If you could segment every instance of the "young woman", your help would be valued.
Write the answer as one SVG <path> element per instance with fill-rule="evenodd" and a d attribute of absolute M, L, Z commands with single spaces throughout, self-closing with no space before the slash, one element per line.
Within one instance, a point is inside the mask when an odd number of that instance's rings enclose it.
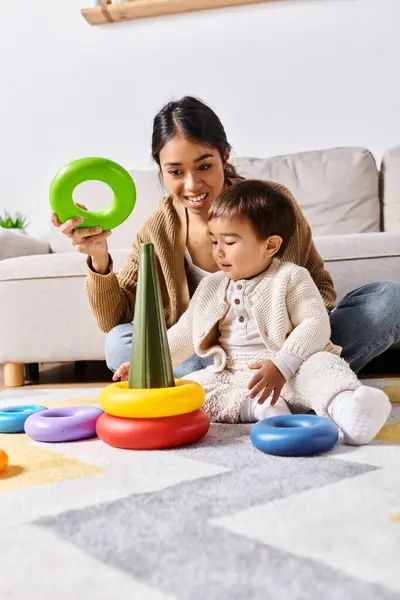
<path fill-rule="evenodd" d="M 108 366 L 113 372 L 130 357 L 131 334 L 138 269 L 139 244 L 146 241 L 154 243 L 167 326 L 175 324 L 188 306 L 189 300 L 201 279 L 207 274 L 219 270 L 212 253 L 212 245 L 208 229 L 208 210 L 216 198 L 239 177 L 229 160 L 230 148 L 224 128 L 217 115 L 206 105 L 193 97 L 185 97 L 180 100 L 167 103 L 154 118 L 152 142 L 152 155 L 159 168 L 161 177 L 169 193 L 162 201 L 158 209 L 143 226 L 138 235 L 126 264 L 117 276 L 113 270 L 113 261 L 108 251 L 107 240 L 110 233 L 94 229 L 74 229 L 82 220 L 73 219 L 61 224 L 53 214 L 53 224 L 69 237 L 78 251 L 87 255 L 88 273 L 86 288 L 90 304 L 99 328 L 107 334 L 105 352 Z M 320 292 L 330 316 L 333 343 L 342 347 L 342 355 L 356 373 L 372 359 L 400 340 L 400 283 L 384 281 L 366 285 L 351 292 L 336 306 L 336 295 L 331 277 L 324 268 L 324 264 L 313 243 L 311 229 L 300 208 L 286 188 L 278 183 L 272 184 L 292 200 L 296 214 L 296 230 L 281 260 L 292 262 L 307 269 Z M 175 368 L 175 376 L 179 377 L 207 366 L 211 360 L 194 356 Z"/>

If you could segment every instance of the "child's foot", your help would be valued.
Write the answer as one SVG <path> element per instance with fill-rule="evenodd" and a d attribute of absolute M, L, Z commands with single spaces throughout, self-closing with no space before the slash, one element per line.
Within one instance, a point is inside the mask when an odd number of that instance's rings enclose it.
<path fill-rule="evenodd" d="M 354 391 L 346 391 L 339 394 L 334 398 L 328 409 L 328 412 L 332 419 L 343 432 L 345 443 L 349 445 L 362 445 L 367 444 L 374 439 L 376 435 L 384 425 L 391 411 L 391 405 L 387 395 L 381 390 L 374 388 L 365 386 L 361 386 Z"/>
<path fill-rule="evenodd" d="M 240 416 L 240 422 L 245 423 L 253 423 L 269 417 L 291 414 L 291 412 L 284 399 L 280 397 L 274 406 L 270 406 L 270 398 L 266 400 L 263 404 L 259 404 L 257 398 L 252 398 L 248 397 L 242 404 Z"/>

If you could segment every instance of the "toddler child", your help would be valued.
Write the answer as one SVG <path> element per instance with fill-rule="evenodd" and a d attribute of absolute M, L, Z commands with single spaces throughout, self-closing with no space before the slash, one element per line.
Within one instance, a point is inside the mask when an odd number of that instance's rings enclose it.
<path fill-rule="evenodd" d="M 195 352 L 202 357 L 213 355 L 215 364 L 184 377 L 202 384 L 207 394 L 203 408 L 214 422 L 236 423 L 252 422 L 275 415 L 314 411 L 317 415 L 330 417 L 343 432 L 345 443 L 356 445 L 367 444 L 372 440 L 387 420 L 392 407 L 384 391 L 362 385 L 355 374 L 340 356 L 341 349 L 332 344 L 329 316 L 321 296 L 307 269 L 279 260 L 294 233 L 296 224 L 294 209 L 291 200 L 265 181 L 245 180 L 228 187 L 213 204 L 209 212 L 209 229 L 213 247 L 213 256 L 221 271 L 206 276 L 199 284 L 186 311 L 175 325 L 167 331 L 173 366 L 182 363 Z M 112 379 L 128 379 L 129 363 L 123 363 Z"/>

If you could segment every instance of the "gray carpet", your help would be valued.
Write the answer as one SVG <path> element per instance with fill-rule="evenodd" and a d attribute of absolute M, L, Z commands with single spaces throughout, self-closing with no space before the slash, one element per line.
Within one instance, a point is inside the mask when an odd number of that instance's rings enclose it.
<path fill-rule="evenodd" d="M 249 441 L 249 426 L 213 425 L 208 435 L 195 446 L 165 452 L 128 452 L 110 448 L 98 440 L 72 444 L 51 445 L 51 451 L 98 467 L 100 472 L 0 495 L 1 523 L 0 597 L 9 600 L 85 597 L 100 600 L 110 598 L 148 600 L 316 600 L 400 600 L 398 565 L 400 554 L 400 445 L 376 442 L 365 448 L 351 448 L 339 445 L 330 454 L 308 458 L 278 458 L 265 455 L 255 449 Z M 50 445 L 33 444 L 41 449 Z"/>

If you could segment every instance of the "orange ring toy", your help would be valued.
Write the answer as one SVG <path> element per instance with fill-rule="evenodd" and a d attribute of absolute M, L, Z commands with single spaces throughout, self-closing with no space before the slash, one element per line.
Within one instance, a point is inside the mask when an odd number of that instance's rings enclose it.
<path fill-rule="evenodd" d="M 7 468 L 8 464 L 8 456 L 4 450 L 0 449 L 0 473 L 1 473 Z"/>

